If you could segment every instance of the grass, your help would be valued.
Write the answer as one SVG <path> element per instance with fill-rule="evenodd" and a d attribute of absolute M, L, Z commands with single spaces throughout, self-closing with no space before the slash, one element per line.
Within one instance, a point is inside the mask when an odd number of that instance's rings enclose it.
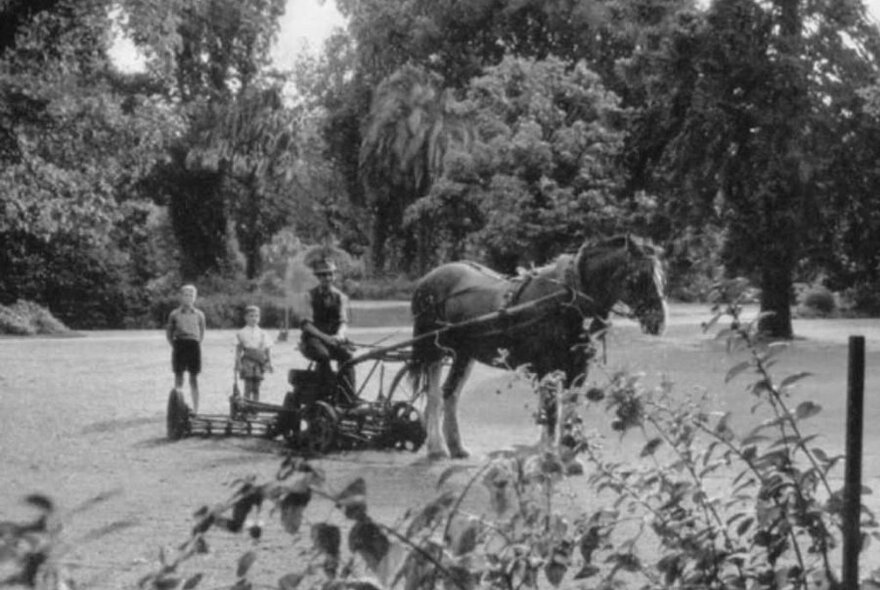
<path fill-rule="evenodd" d="M 97 509 L 79 513 L 65 524 L 66 539 L 86 538 L 91 530 L 124 519 L 133 523 L 124 531 L 76 546 L 67 559 L 78 567 L 79 585 L 100 590 L 133 586 L 145 567 L 155 563 L 156 547 L 178 543 L 189 535 L 191 513 L 201 505 L 224 498 L 229 480 L 253 473 L 265 480 L 274 477 L 282 448 L 276 443 L 246 438 L 198 437 L 169 444 L 164 435 L 165 406 L 171 382 L 169 349 L 161 330 L 87 332 L 77 340 L 37 337 L 0 340 L 0 447 L 4 461 L 0 489 L 0 521 L 11 517 L 16 499 L 33 492 L 46 492 L 57 498 L 62 508 L 72 509 L 100 493 L 119 491 Z M 724 344 L 701 332 L 700 323 L 709 317 L 704 305 L 673 305 L 670 326 L 662 338 L 642 335 L 631 322 L 618 321 L 608 338 L 605 363 L 593 368 L 591 380 L 624 366 L 644 373 L 649 384 L 671 379 L 679 396 L 708 391 L 709 411 L 733 412 L 732 429 L 741 434 L 764 418 L 751 412 L 755 399 L 746 392 L 748 374 L 725 385 L 725 374 L 740 358 L 725 351 Z M 880 357 L 880 320 L 796 319 L 794 328 L 799 337 L 773 370 L 779 378 L 805 370 L 814 374 L 792 390 L 793 402 L 812 399 L 824 409 L 806 424 L 808 432 L 821 434 L 815 443 L 833 454 L 844 451 L 847 337 L 858 332 L 867 337 L 867 370 L 863 474 L 865 486 L 880 491 L 880 431 L 872 426 L 880 422 Z M 463 438 L 474 456 L 460 465 L 476 466 L 493 450 L 537 442 L 539 432 L 532 420 L 535 396 L 508 372 L 477 366 L 466 386 L 460 405 Z M 318 462 L 333 485 L 340 486 L 360 475 L 367 480 L 371 515 L 392 524 L 404 511 L 434 495 L 437 478 L 451 463 L 426 463 L 423 454 L 365 451 L 330 456 Z M 204 412 L 226 413 L 231 389 L 234 343 L 234 330 L 209 330 L 204 347 L 205 369 L 200 379 Z M 363 343 L 409 339 L 411 321 L 405 304 L 355 304 L 353 339 Z M 287 389 L 287 369 L 307 366 L 296 349 L 299 333 L 293 330 L 289 342 L 277 344 L 272 357 L 277 370 L 264 381 L 264 400 L 280 403 Z M 289 571 L 291 540 L 267 525 L 266 553 L 261 553 L 259 584 L 274 585 L 280 572 Z M 610 418 L 599 405 L 588 417 L 586 427 L 606 436 L 606 451 L 619 461 L 638 455 L 643 443 L 636 437 L 621 438 L 609 429 Z M 227 585 L 243 545 L 222 538 L 202 564 L 216 568 L 206 587 Z M 581 478 L 570 481 L 582 501 L 593 501 Z M 880 512 L 880 498 L 871 494 L 863 499 L 872 510 Z M 369 367 L 361 365 L 358 378 L 365 378 Z M 831 474 L 842 486 L 842 469 Z"/>

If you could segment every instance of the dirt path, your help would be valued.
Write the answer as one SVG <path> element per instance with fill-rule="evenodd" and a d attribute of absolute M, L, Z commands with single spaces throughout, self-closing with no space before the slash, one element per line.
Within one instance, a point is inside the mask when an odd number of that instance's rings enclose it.
<path fill-rule="evenodd" d="M 160 332 L 98 332 L 71 339 L 0 339 L 0 521 L 25 514 L 17 500 L 30 492 L 50 494 L 67 513 L 65 537 L 71 546 L 65 558 L 83 588 L 131 588 L 139 577 L 154 568 L 160 546 L 170 548 L 187 538 L 194 509 L 224 499 L 229 481 L 252 473 L 266 480 L 275 474 L 283 449 L 278 443 L 246 438 L 194 438 L 172 443 L 165 440 L 165 406 L 170 380 L 167 346 Z M 880 322 L 798 321 L 795 330 L 806 339 L 796 341 L 779 366 L 780 375 L 806 369 L 817 375 L 799 387 L 798 393 L 821 404 L 826 410 L 814 420 L 822 444 L 833 451 L 843 449 L 847 336 L 860 332 L 868 338 L 868 379 L 865 422 L 865 482 L 880 492 L 880 373 Z M 723 386 L 723 377 L 735 361 L 697 327 L 705 315 L 701 307 L 676 306 L 668 334 L 657 340 L 641 335 L 624 322 L 610 337 L 607 369 L 630 365 L 656 382 L 664 374 L 676 381 L 681 392 L 708 387 L 714 410 L 732 410 L 743 428 L 748 426 L 752 401 L 744 392 L 745 380 Z M 464 464 L 477 465 L 491 450 L 534 442 L 538 434 L 531 419 L 533 396 L 506 373 L 479 367 L 466 388 L 462 404 L 463 434 L 474 456 Z M 426 500 L 434 493 L 436 479 L 449 463 L 430 464 L 419 454 L 367 451 L 333 455 L 319 462 L 330 480 L 340 487 L 358 475 L 367 478 L 370 510 L 378 519 L 391 524 L 407 508 Z M 205 373 L 202 379 L 203 411 L 224 413 L 231 386 L 232 332 L 211 331 L 205 345 Z M 262 587 L 273 587 L 280 574 L 295 570 L 302 559 L 290 537 L 273 524 L 267 525 L 253 579 Z M 243 537 L 215 534 L 211 554 L 199 559 L 192 569 L 211 572 L 201 588 L 215 588 L 234 581 L 235 559 L 249 546 Z M 279 345 L 274 356 L 278 371 L 265 384 L 265 400 L 280 402 L 286 389 L 286 368 L 305 366 L 293 342 Z M 384 336 L 406 338 L 406 329 L 358 330 L 354 336 L 361 342 L 373 342 Z M 306 514 L 313 522 L 337 517 L 331 505 L 316 501 Z M 637 450 L 628 440 L 609 439 L 610 451 L 624 457 Z M 99 494 L 110 494 L 106 501 L 78 513 L 76 507 Z M 606 417 L 598 413 L 590 426 L 607 434 Z M 880 512 L 880 497 L 870 496 L 867 503 Z M 104 526 L 111 534 L 91 536 Z"/>

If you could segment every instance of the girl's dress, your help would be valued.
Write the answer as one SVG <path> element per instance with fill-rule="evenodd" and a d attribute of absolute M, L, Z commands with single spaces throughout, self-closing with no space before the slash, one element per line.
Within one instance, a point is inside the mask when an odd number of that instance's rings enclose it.
<path fill-rule="evenodd" d="M 241 347 L 240 370 L 240 378 L 247 380 L 262 380 L 264 376 L 269 357 L 268 352 L 270 346 L 269 337 L 261 328 L 245 326 L 236 335 L 237 344 Z"/>

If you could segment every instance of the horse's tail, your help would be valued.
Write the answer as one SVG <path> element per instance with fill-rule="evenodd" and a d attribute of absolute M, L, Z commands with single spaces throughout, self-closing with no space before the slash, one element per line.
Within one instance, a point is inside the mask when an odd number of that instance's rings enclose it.
<path fill-rule="evenodd" d="M 413 339 L 412 354 L 409 363 L 409 373 L 412 383 L 413 391 L 418 392 L 428 381 L 429 373 L 432 366 L 443 359 L 445 353 L 439 343 L 439 330 L 443 324 L 440 315 L 440 307 L 431 293 L 420 285 L 414 291 L 411 303 L 411 309 L 413 320 Z"/>

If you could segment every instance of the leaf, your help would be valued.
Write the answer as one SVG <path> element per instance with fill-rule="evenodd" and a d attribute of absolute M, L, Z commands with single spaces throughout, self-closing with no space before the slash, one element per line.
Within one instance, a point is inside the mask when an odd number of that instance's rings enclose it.
<path fill-rule="evenodd" d="M 748 529 L 750 528 L 754 521 L 754 517 L 747 517 L 742 521 L 738 524 L 736 531 L 737 535 L 741 536 L 745 534 Z"/>
<path fill-rule="evenodd" d="M 821 412 L 821 406 L 810 401 L 804 401 L 797 406 L 795 413 L 797 419 L 802 420 L 812 417 Z"/>
<path fill-rule="evenodd" d="M 410 538 L 414 536 L 423 529 L 429 526 L 446 514 L 446 511 L 456 502 L 456 493 L 450 490 L 443 493 L 424 506 L 421 510 L 412 520 L 406 531 L 406 537 Z"/>
<path fill-rule="evenodd" d="M 453 465 L 444 470 L 439 477 L 437 483 L 437 488 L 441 487 L 448 479 L 454 475 L 472 469 L 468 466 L 464 465 Z"/>
<path fill-rule="evenodd" d="M 349 502 L 361 502 L 365 500 L 366 492 L 366 483 L 363 477 L 358 477 L 347 485 L 336 497 L 336 503 L 342 505 Z"/>
<path fill-rule="evenodd" d="M 227 529 L 231 532 L 237 533 L 241 531 L 249 513 L 254 507 L 258 507 L 262 502 L 262 495 L 259 489 L 250 484 L 246 484 L 242 487 L 241 496 L 234 504 L 232 508 L 232 517 L 227 522 Z"/>
<path fill-rule="evenodd" d="M 248 551 L 239 558 L 236 571 L 236 575 L 240 578 L 246 576 L 249 570 L 256 560 L 257 558 L 255 551 Z"/>
<path fill-rule="evenodd" d="M 818 447 L 811 448 L 811 450 L 814 457 L 821 462 L 825 463 L 829 462 L 829 458 L 827 454 L 823 449 Z"/>
<path fill-rule="evenodd" d="M 360 521 L 367 518 L 366 492 L 366 484 L 364 478 L 360 477 L 353 481 L 336 496 L 336 503 L 338 507 L 342 508 L 346 517 L 353 520 Z"/>
<path fill-rule="evenodd" d="M 561 583 L 568 568 L 562 564 L 554 562 L 550 562 L 545 565 L 544 570 L 545 575 L 549 583 L 554 587 L 558 587 Z"/>
<path fill-rule="evenodd" d="M 653 456 L 657 449 L 663 442 L 662 438 L 657 437 L 647 441 L 649 442 L 645 445 L 640 453 L 640 457 L 645 458 L 643 457 Z"/>
<path fill-rule="evenodd" d="M 201 581 L 204 575 L 204 574 L 200 572 L 187 579 L 183 586 L 182 585 L 183 590 L 191 590 L 197 586 Z"/>
<path fill-rule="evenodd" d="M 341 543 L 341 532 L 338 526 L 326 523 L 315 523 L 311 529 L 311 537 L 314 544 L 317 549 L 322 552 L 332 556 L 339 556 Z"/>
<path fill-rule="evenodd" d="M 714 429 L 714 433 L 722 440 L 729 441 L 735 436 L 729 427 L 728 422 L 732 414 L 728 411 L 722 415 Z"/>
<path fill-rule="evenodd" d="M 780 389 L 784 388 L 797 382 L 804 378 L 814 375 L 810 372 L 800 372 L 793 375 L 791 375 L 783 379 L 780 384 Z"/>
<path fill-rule="evenodd" d="M 295 590 L 305 577 L 305 573 L 289 573 L 280 578 L 278 582 L 278 586 L 279 590 Z"/>
<path fill-rule="evenodd" d="M 641 561 L 634 553 L 617 553 L 609 556 L 606 560 L 606 562 L 613 562 L 615 569 L 621 569 L 628 572 L 638 572 L 641 568 Z"/>
<path fill-rule="evenodd" d="M 588 578 L 596 575 L 601 571 L 599 567 L 595 565 L 589 563 L 585 563 L 582 567 L 580 571 L 575 574 L 574 579 L 577 580 Z"/>
<path fill-rule="evenodd" d="M 599 547 L 601 540 L 600 530 L 598 526 L 592 526 L 582 535 L 578 542 L 578 547 L 585 564 L 589 564 L 591 562 L 593 552 Z"/>
<path fill-rule="evenodd" d="M 482 527 L 480 521 L 476 519 L 468 519 L 466 523 L 460 529 L 455 531 L 454 536 L 449 548 L 455 556 L 463 555 L 471 552 L 476 548 Z"/>
<path fill-rule="evenodd" d="M 372 571 L 376 571 L 382 561 L 390 549 L 390 542 L 378 525 L 370 520 L 357 521 L 350 531 L 348 539 L 349 550 L 360 555 Z"/>
<path fill-rule="evenodd" d="M 394 586 L 393 581 L 397 578 L 400 571 L 408 557 L 409 552 L 403 544 L 398 542 L 392 542 L 385 556 L 379 564 L 376 571 L 376 576 L 386 589 Z"/>
<path fill-rule="evenodd" d="M 311 491 L 309 490 L 305 493 L 289 492 L 282 499 L 280 503 L 281 507 L 280 514 L 281 523 L 286 532 L 292 535 L 298 532 L 302 522 L 302 516 L 311 496 Z"/>
<path fill-rule="evenodd" d="M 178 587 L 180 583 L 180 578 L 173 576 L 162 576 L 152 580 L 152 587 L 156 590 L 172 590 Z"/>
<path fill-rule="evenodd" d="M 54 505 L 51 499 L 44 495 L 40 494 L 31 494 L 26 497 L 24 501 L 30 505 L 46 512 L 50 512 L 54 509 Z"/>
<path fill-rule="evenodd" d="M 725 383 L 728 383 L 734 379 L 740 374 L 751 367 L 751 361 L 744 361 L 731 368 L 728 372 L 725 377 Z"/>

